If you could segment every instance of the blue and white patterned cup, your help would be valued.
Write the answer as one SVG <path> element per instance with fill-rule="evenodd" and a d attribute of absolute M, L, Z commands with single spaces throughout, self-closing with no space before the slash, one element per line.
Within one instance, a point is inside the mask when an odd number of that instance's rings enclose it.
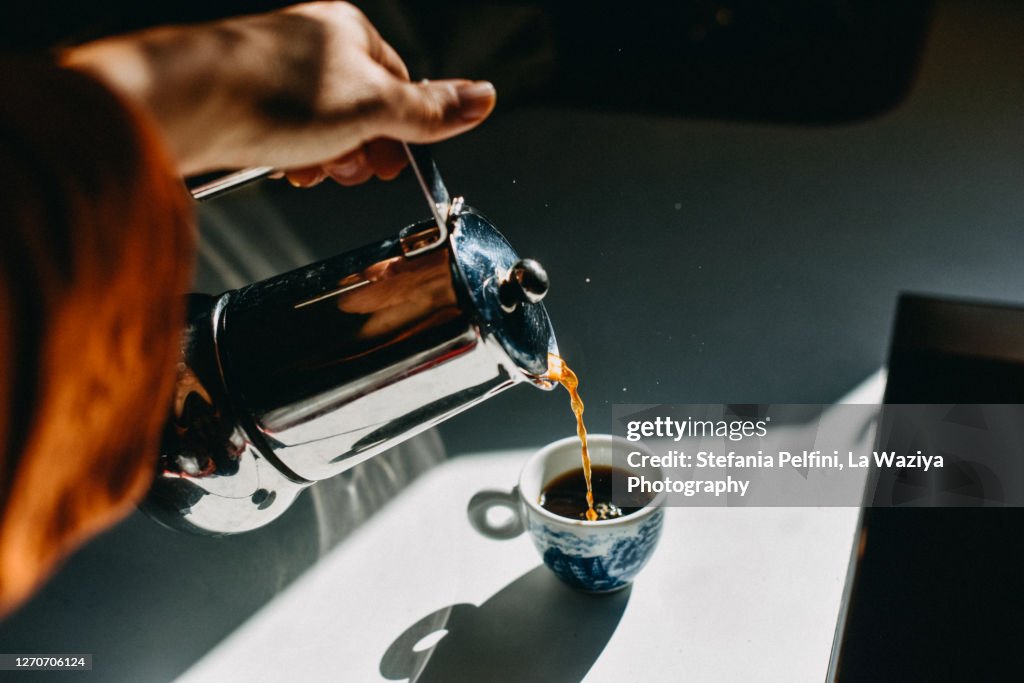
<path fill-rule="evenodd" d="M 544 562 L 561 580 L 576 589 L 598 593 L 617 591 L 630 584 L 652 555 L 660 536 L 664 515 L 661 507 L 665 494 L 659 494 L 642 509 L 624 517 L 592 522 L 561 517 L 541 507 L 539 501 L 544 486 L 564 474 L 581 467 L 580 442 L 575 436 L 550 444 L 533 455 L 524 467 L 517 486 L 511 491 L 482 491 L 471 499 L 467 511 L 471 524 L 483 535 L 497 539 L 514 538 L 527 529 Z M 587 438 L 593 465 L 611 465 L 613 439 L 629 450 L 638 450 L 637 445 L 608 435 L 595 434 Z M 512 511 L 512 517 L 505 524 L 495 525 L 488 517 L 488 511 L 502 506 Z M 626 468 L 631 473 L 660 481 L 664 475 L 659 467 Z"/>

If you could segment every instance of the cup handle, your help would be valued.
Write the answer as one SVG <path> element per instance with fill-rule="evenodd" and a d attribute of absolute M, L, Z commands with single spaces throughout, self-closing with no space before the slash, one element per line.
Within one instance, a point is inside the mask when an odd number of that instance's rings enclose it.
<path fill-rule="evenodd" d="M 504 540 L 513 538 L 521 534 L 525 529 L 522 513 L 520 508 L 518 486 L 511 491 L 487 490 L 479 492 L 472 497 L 467 506 L 467 515 L 472 526 L 483 535 L 496 540 Z M 511 519 L 502 525 L 496 526 L 490 523 L 487 517 L 487 512 L 494 507 L 504 507 L 511 511 L 512 515 Z"/>

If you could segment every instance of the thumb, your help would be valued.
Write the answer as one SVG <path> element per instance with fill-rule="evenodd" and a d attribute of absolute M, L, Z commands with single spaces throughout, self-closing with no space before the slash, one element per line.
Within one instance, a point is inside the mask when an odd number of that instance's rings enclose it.
<path fill-rule="evenodd" d="M 379 123 L 381 128 L 377 136 L 417 143 L 434 142 L 454 136 L 475 127 L 491 113 L 496 103 L 496 92 L 493 85 L 486 81 L 451 80 L 423 81 L 414 83 L 396 80 L 394 88 L 386 99 Z"/>

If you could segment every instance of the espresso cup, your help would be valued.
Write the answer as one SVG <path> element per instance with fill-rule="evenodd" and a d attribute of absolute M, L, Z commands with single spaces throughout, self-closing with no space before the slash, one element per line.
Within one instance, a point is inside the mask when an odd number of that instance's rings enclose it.
<path fill-rule="evenodd" d="M 580 441 L 575 437 L 569 437 L 546 446 L 530 457 L 523 469 L 517 486 L 511 491 L 483 491 L 473 496 L 469 503 L 467 513 L 472 526 L 483 535 L 496 539 L 514 538 L 526 529 L 547 567 L 571 587 L 588 592 L 601 593 L 619 590 L 629 585 L 651 557 L 660 537 L 664 514 L 662 507 L 665 493 L 658 494 L 641 509 L 626 516 L 593 522 L 568 518 L 546 510 L 539 503 L 541 493 L 548 484 L 559 477 L 582 466 Z M 612 435 L 593 434 L 587 438 L 592 465 L 612 465 L 613 442 L 623 452 L 647 450 Z M 661 468 L 650 466 L 635 468 L 615 465 L 631 475 L 644 476 L 650 481 L 664 479 Z M 487 514 L 498 507 L 509 509 L 513 515 L 505 523 L 495 524 Z"/>

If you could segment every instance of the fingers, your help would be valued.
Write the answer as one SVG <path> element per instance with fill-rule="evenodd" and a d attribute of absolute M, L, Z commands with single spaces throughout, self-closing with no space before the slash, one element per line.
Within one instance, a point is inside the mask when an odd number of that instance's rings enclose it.
<path fill-rule="evenodd" d="M 417 143 L 435 142 L 457 135 L 478 125 L 491 113 L 496 103 L 496 92 L 493 85 L 486 81 L 444 80 L 409 83 L 395 79 L 377 119 L 369 125 L 380 136 Z"/>
<path fill-rule="evenodd" d="M 362 149 L 369 164 L 373 169 L 376 176 L 382 180 L 390 180 L 398 176 L 409 161 L 400 142 L 388 139 L 380 138 L 366 143 Z"/>
<path fill-rule="evenodd" d="M 361 148 L 346 154 L 331 162 L 321 165 L 289 170 L 284 174 L 292 185 L 304 188 L 313 187 L 329 177 L 342 185 L 351 186 L 360 184 L 375 176 L 383 180 L 390 180 L 396 177 L 407 164 L 407 160 L 404 150 L 399 142 L 386 139 L 377 139 L 367 143 Z"/>
<path fill-rule="evenodd" d="M 408 162 L 399 140 L 417 143 L 429 143 L 449 138 L 473 128 L 489 116 L 496 103 L 496 91 L 490 82 L 455 79 L 409 83 L 407 67 L 392 47 L 384 41 L 361 13 L 344 3 L 320 3 L 300 6 L 303 12 L 320 13 L 358 24 L 364 38 L 353 43 L 359 46 L 361 58 L 345 51 L 337 54 L 345 56 L 335 83 L 364 83 L 368 87 L 356 89 L 346 97 L 326 98 L 325 112 L 334 117 L 321 146 L 293 152 L 297 162 L 302 163 L 302 156 L 311 157 L 322 163 L 290 170 L 285 175 L 295 186 L 310 187 L 329 177 L 343 185 L 355 185 L 365 182 L 375 175 L 385 181 L 396 177 Z M 330 162 L 324 163 L 318 154 L 336 143 L 343 149 L 352 149 L 353 143 L 359 147 Z M 334 136 L 343 142 L 332 142 Z"/>
<path fill-rule="evenodd" d="M 370 179 L 374 174 L 374 169 L 370 164 L 362 148 L 358 148 L 323 166 L 327 174 L 338 183 L 345 186 L 351 186 L 360 184 Z"/>
<path fill-rule="evenodd" d="M 317 166 L 289 170 L 284 174 L 287 179 L 293 186 L 302 188 L 315 186 L 325 179 L 326 174 L 322 168 Z"/>

